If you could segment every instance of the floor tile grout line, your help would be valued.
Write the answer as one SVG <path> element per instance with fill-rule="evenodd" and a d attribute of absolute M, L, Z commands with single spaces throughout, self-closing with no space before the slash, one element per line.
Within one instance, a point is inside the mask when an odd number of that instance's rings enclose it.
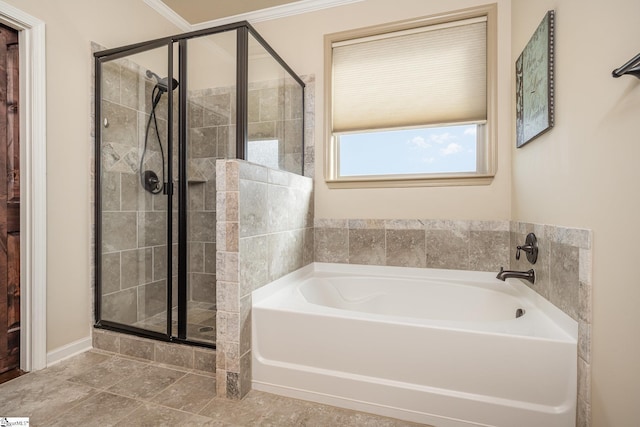
<path fill-rule="evenodd" d="M 63 410 L 62 412 L 49 416 L 44 420 L 48 423 L 44 425 L 48 425 L 52 420 L 51 419 L 55 416 L 57 420 L 68 413 L 85 404 L 92 399 L 96 398 L 102 393 L 109 393 L 105 390 L 99 389 L 85 384 L 77 383 L 67 380 L 61 380 L 76 386 L 80 385 L 81 386 L 90 388 L 92 392 L 90 395 L 80 399 L 66 410 Z M 136 406 L 136 410 L 137 409 L 140 405 Z M 113 392 L 109 394 L 114 394 Z"/>
<path fill-rule="evenodd" d="M 153 367 L 170 370 L 181 373 L 182 375 L 170 384 L 164 388 L 159 392 L 150 397 L 149 399 L 153 399 L 163 391 L 175 384 L 182 379 L 186 377 L 190 373 L 181 370 L 177 370 L 166 368 L 162 366 L 158 366 L 152 363 L 147 363 L 147 367 Z M 112 394 L 137 400 L 146 402 L 147 400 L 135 397 L 128 396 L 124 394 L 118 393 L 111 390 L 112 388 L 126 380 L 131 379 L 126 377 L 119 381 L 113 384 L 108 388 L 103 390 Z"/>
<path fill-rule="evenodd" d="M 214 401 L 218 399 L 215 395 L 214 397 L 209 400 L 198 412 L 196 415 L 204 416 L 205 417 L 209 418 L 213 418 L 206 415 L 203 415 L 202 412 L 211 405 Z"/>
<path fill-rule="evenodd" d="M 101 388 L 81 383 L 74 382 L 69 380 L 65 380 L 75 385 L 79 385 L 88 387 L 92 389 L 96 392 L 96 395 L 100 393 L 106 393 L 136 401 L 142 403 L 147 403 L 193 415 L 200 415 L 200 411 L 214 400 L 215 396 L 208 400 L 206 402 L 197 412 L 192 412 L 186 411 L 157 402 L 153 400 L 163 392 L 170 388 L 179 382 L 185 380 L 188 375 L 193 375 L 209 379 L 216 379 L 206 375 L 199 375 L 195 373 L 179 371 L 176 371 L 182 373 L 183 375 L 161 390 L 148 398 L 134 397 L 111 390 L 114 387 L 128 378 L 126 378 L 111 385 L 107 388 Z M 149 365 L 154 366 L 151 362 Z"/>
<path fill-rule="evenodd" d="M 150 402 L 157 405 L 168 408 L 181 411 L 181 412 L 185 412 L 196 415 L 200 415 L 200 411 L 202 411 L 211 401 L 215 399 L 215 387 L 214 389 L 214 396 L 208 400 L 206 402 L 198 412 L 191 412 L 182 410 L 159 403 L 152 400 Z M 155 399 L 157 397 L 163 392 L 168 389 L 172 386 L 176 385 L 178 382 L 186 380 L 187 375 L 189 374 L 211 379 L 211 377 L 189 373 L 188 374 L 175 381 L 174 383 L 164 389 L 160 392 L 153 396 L 151 399 Z"/>
<path fill-rule="evenodd" d="M 114 392 L 109 390 L 112 394 L 117 394 L 126 397 L 142 401 L 148 402 L 152 402 L 153 399 L 166 390 L 177 383 L 177 382 L 189 374 L 184 373 L 179 379 L 178 377 L 178 379 L 162 389 L 161 390 L 160 392 L 154 394 L 148 398 L 136 397 L 128 396 L 124 394 Z"/>
<path fill-rule="evenodd" d="M 130 399 L 138 403 L 138 405 L 136 406 L 130 411 L 124 414 L 114 425 L 117 425 L 124 420 L 130 416 L 136 411 L 143 406 L 143 402 L 140 401 L 135 399 Z"/>
<path fill-rule="evenodd" d="M 161 403 L 151 400 L 156 397 L 159 393 L 153 396 L 148 399 L 144 399 L 139 397 L 134 397 L 112 391 L 108 389 L 101 389 L 89 385 L 72 382 L 68 380 L 61 380 L 77 386 L 78 385 L 89 388 L 94 392 L 90 395 L 81 399 L 75 404 L 66 410 L 56 415 L 57 416 L 61 416 L 103 393 L 124 398 L 138 403 L 138 405 L 122 417 L 118 422 L 124 420 L 126 416 L 130 415 L 144 405 L 148 404 L 190 415 L 196 415 L 211 419 L 213 418 L 199 413 L 216 398 L 214 397 L 208 400 L 198 412 L 191 412 L 165 405 Z M 163 391 L 175 384 L 177 381 L 162 390 Z M 50 417 L 46 417 L 46 421 L 50 421 Z M 179 378 L 179 380 L 184 378 L 186 374 Z"/>
<path fill-rule="evenodd" d="M 185 372 L 184 375 L 183 375 L 157 393 L 153 395 L 150 399 L 151 402 L 162 393 L 170 388 L 174 386 L 186 378 L 186 377 L 191 374 L 189 372 Z M 160 405 L 163 406 L 165 405 Z"/>
<path fill-rule="evenodd" d="M 139 408 L 143 405 L 151 405 L 179 412 L 190 415 L 199 415 L 208 418 L 213 418 L 204 415 L 200 415 L 200 411 L 196 412 L 191 412 L 181 409 L 161 404 L 152 400 L 147 400 L 139 398 L 132 397 L 111 392 L 106 392 L 120 397 L 124 397 L 137 402 L 140 403 L 129 415 Z M 207 406 L 214 398 L 210 399 L 204 406 Z M 156 397 L 157 395 L 153 396 Z"/>

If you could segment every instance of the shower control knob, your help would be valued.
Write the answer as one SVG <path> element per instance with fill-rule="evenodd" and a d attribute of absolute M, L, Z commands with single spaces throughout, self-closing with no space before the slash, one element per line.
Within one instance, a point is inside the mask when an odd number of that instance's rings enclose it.
<path fill-rule="evenodd" d="M 145 190 L 153 194 L 158 194 L 163 189 L 159 185 L 160 181 L 157 175 L 154 171 L 148 170 L 142 174 L 142 185 Z"/>
<path fill-rule="evenodd" d="M 537 239 L 534 233 L 529 233 L 526 238 L 525 245 L 519 246 L 518 244 L 515 258 L 516 256 L 516 260 L 519 260 L 521 251 L 527 252 L 526 253 L 527 260 L 532 264 L 536 264 L 538 253 L 538 248 Z"/>

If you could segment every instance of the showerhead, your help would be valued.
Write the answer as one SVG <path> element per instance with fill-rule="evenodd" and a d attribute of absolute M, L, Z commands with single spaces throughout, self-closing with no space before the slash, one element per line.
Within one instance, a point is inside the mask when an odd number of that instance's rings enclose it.
<path fill-rule="evenodd" d="M 169 90 L 169 86 L 168 77 L 162 78 L 157 74 L 150 70 L 147 70 L 146 73 L 147 77 L 153 78 L 157 81 L 156 86 L 160 92 L 166 92 Z M 175 90 L 179 84 L 177 80 L 172 78 L 171 85 L 171 91 Z"/>
<path fill-rule="evenodd" d="M 168 77 L 164 77 L 166 78 L 159 79 L 156 85 L 160 91 L 165 92 L 167 92 L 169 87 Z M 171 81 L 171 91 L 175 90 L 178 86 L 178 84 L 179 84 L 177 80 L 172 78 Z"/>
<path fill-rule="evenodd" d="M 150 70 L 146 70 L 146 76 L 149 78 L 156 78 L 154 79 L 159 80 L 161 79 L 159 75 Z"/>

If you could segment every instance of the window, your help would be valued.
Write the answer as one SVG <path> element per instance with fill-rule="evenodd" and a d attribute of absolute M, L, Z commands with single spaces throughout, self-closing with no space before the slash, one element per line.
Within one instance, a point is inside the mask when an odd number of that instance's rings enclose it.
<path fill-rule="evenodd" d="M 495 6 L 450 13 L 445 17 L 434 17 L 325 36 L 325 47 L 330 66 L 326 74 L 327 100 L 326 127 L 328 136 L 325 178 L 333 187 L 480 184 L 489 183 L 495 172 L 493 119 L 495 40 Z"/>

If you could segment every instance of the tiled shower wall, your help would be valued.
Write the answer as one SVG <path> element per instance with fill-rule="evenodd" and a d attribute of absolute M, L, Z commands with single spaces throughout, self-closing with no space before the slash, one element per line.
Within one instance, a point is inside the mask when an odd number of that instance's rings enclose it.
<path fill-rule="evenodd" d="M 141 188 L 139 174 L 139 162 L 151 106 L 150 96 L 155 82 L 144 77 L 145 70 L 126 59 L 105 63 L 103 67 L 103 115 L 109 122 L 102 130 L 103 281 L 103 318 L 127 324 L 141 322 L 166 310 L 166 196 L 150 194 Z M 189 94 L 189 151 L 188 155 L 189 203 L 189 294 L 189 300 L 215 305 L 215 160 L 226 156 L 235 145 L 235 128 L 232 124 L 235 113 L 235 97 L 231 94 L 232 88 L 200 90 Z M 149 141 L 145 158 L 145 167 L 160 172 L 162 162 L 153 125 L 149 133 Z M 156 112 L 163 146 L 166 150 L 167 106 L 166 94 L 158 105 Z M 177 171 L 177 158 L 173 165 Z"/>
<path fill-rule="evenodd" d="M 217 316 L 217 365 L 216 372 L 218 396 L 233 399 L 240 399 L 251 389 L 251 292 L 256 289 L 313 261 L 313 184 L 311 179 L 298 175 L 275 170 L 238 160 L 227 160 L 217 162 L 218 212 L 217 237 L 217 269 L 218 273 L 217 292 L 218 309 Z"/>
<path fill-rule="evenodd" d="M 188 204 L 188 294 L 189 301 L 210 304 L 213 309 L 216 305 L 216 237 L 215 233 L 216 215 L 216 197 L 215 164 L 217 159 L 231 155 L 235 156 L 235 88 L 215 88 L 188 92 L 188 111 Z"/>
<path fill-rule="evenodd" d="M 104 319 L 130 324 L 141 321 L 165 310 L 166 298 L 166 226 L 166 198 L 159 196 L 154 196 L 142 189 L 139 183 L 139 159 L 146 121 L 151 108 L 149 100 L 153 83 L 144 77 L 144 72 L 134 63 L 124 60 L 108 62 L 103 67 L 103 93 L 102 110 L 107 122 L 102 127 L 102 186 L 103 246 L 102 311 Z M 148 149 L 145 163 L 159 171 L 160 157 L 156 146 Z M 166 130 L 166 104 L 158 109 L 160 131 Z"/>
<path fill-rule="evenodd" d="M 281 80 L 255 82 L 249 83 L 248 96 L 248 120 L 249 160 L 273 168 L 300 174 L 302 170 L 303 157 L 302 153 L 303 149 L 301 142 L 303 135 L 303 117 L 302 92 L 297 82 L 291 78 L 285 78 Z M 277 140 L 277 148 L 261 150 L 260 146 Z"/>
<path fill-rule="evenodd" d="M 189 138 L 188 168 L 189 184 L 189 268 L 190 300 L 216 304 L 215 270 L 216 188 L 215 173 L 215 159 L 236 158 L 236 88 L 231 86 L 191 91 L 188 96 Z M 249 140 L 258 143 L 264 140 L 278 140 L 278 150 L 275 154 L 277 167 L 300 172 L 302 168 L 302 107 L 298 92 L 293 88 L 298 86 L 293 79 L 250 83 L 248 93 L 248 122 Z"/>

